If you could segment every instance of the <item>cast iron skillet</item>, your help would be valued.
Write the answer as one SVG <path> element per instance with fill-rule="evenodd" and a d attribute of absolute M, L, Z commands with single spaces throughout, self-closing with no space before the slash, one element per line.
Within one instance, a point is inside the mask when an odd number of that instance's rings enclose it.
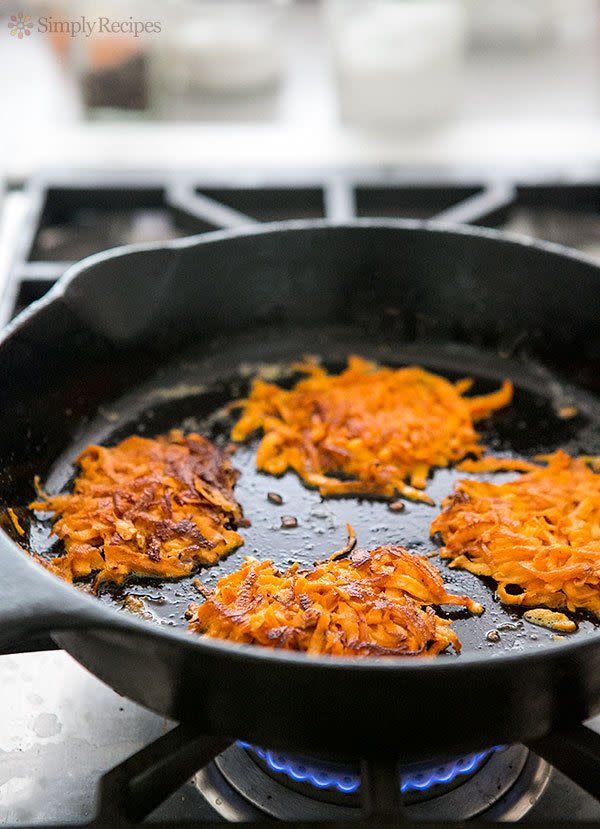
<path fill-rule="evenodd" d="M 77 452 L 91 440 L 113 442 L 137 430 L 150 435 L 180 424 L 223 440 L 229 427 L 222 406 L 243 392 L 260 366 L 277 364 L 285 381 L 287 364 L 308 351 L 338 369 L 352 351 L 392 364 L 419 363 L 452 377 L 474 375 L 478 391 L 494 388 L 506 375 L 516 383 L 515 404 L 484 427 L 485 440 L 497 450 L 525 456 L 562 446 L 575 452 L 599 453 L 600 269 L 583 257 L 556 246 L 506 238 L 497 232 L 408 221 L 358 220 L 350 224 L 294 222 L 243 231 L 221 232 L 162 245 L 135 246 L 93 256 L 73 268 L 45 298 L 26 311 L 4 332 L 0 345 L 1 431 L 0 438 L 0 498 L 4 507 L 22 507 L 32 499 L 35 473 L 51 492 L 68 485 Z M 451 586 L 485 602 L 487 612 L 479 620 L 457 613 L 456 627 L 464 645 L 463 653 L 431 659 L 359 659 L 316 658 L 200 638 L 187 633 L 182 615 L 188 601 L 200 599 L 187 579 L 174 584 L 134 583 L 96 599 L 56 579 L 18 549 L 7 522 L 0 536 L 0 643 L 9 651 L 44 630 L 81 663 L 116 690 L 154 710 L 212 733 L 300 751 L 393 752 L 408 760 L 539 738 L 600 711 L 600 631 L 591 619 L 580 619 L 579 632 L 559 639 L 494 602 L 493 585 L 438 563 Z M 279 481 L 255 473 L 251 445 L 234 456 L 243 473 L 236 491 L 253 526 L 244 532 L 247 546 L 202 576 L 207 583 L 238 566 L 245 552 L 277 560 L 311 562 L 342 546 L 345 520 L 353 524 L 363 547 L 398 541 L 421 553 L 436 549 L 427 532 L 436 509 L 408 503 L 404 513 L 391 513 L 384 504 L 353 499 L 324 501 L 289 474 Z M 23 543 L 46 555 L 51 544 L 47 524 L 16 509 L 28 530 Z M 144 595 L 157 623 L 142 620 L 120 608 L 125 593 Z M 437 502 L 450 490 L 456 473 L 438 470 L 428 488 Z M 300 523 L 296 530 L 280 530 L 281 514 L 294 514 Z M 575 405 L 578 415 L 565 421 L 556 414 L 565 405 Z M 282 508 L 266 502 L 270 489 L 284 495 Z M 501 626 L 501 642 L 490 643 L 484 634 Z"/>

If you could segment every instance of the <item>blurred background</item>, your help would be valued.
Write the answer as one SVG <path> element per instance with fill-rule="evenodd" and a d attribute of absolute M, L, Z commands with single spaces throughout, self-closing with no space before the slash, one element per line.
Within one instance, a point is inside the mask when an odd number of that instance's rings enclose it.
<path fill-rule="evenodd" d="M 259 220 L 300 217 L 397 216 L 432 217 L 491 225 L 574 245 L 594 255 L 600 253 L 600 174 L 600 3 L 596 0 L 172 0 L 168 3 L 106 0 L 0 0 L 0 90 L 3 114 L 0 135 L 0 192 L 4 193 L 0 239 L 0 283 L 5 284 L 9 270 L 35 285 L 25 291 L 26 300 L 41 294 L 72 260 L 98 249 L 123 242 L 159 239 Z"/>
<path fill-rule="evenodd" d="M 598 0 L 172 0 L 168 3 L 104 0 L 2 0 L 3 28 L 0 52 L 4 158 L 9 176 L 24 176 L 41 164 L 131 166 L 268 163 L 296 164 L 362 162 L 446 163 L 573 162 L 596 156 L 599 144 L 579 129 L 597 126 L 599 107 L 600 22 Z M 120 32 L 68 33 L 65 26 L 82 20 L 154 22 L 156 31 L 129 34 Z M 29 14 L 31 35 L 10 37 L 10 19 Z"/>

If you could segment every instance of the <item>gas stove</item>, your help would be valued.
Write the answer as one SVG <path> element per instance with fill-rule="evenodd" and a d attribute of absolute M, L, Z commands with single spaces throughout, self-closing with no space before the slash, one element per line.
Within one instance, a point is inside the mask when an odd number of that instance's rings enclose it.
<path fill-rule="evenodd" d="M 148 809 L 150 822 L 172 826 L 191 821 L 204 824 L 231 821 L 260 823 L 274 818 L 293 823 L 326 821 L 341 824 L 359 822 L 365 802 L 361 788 L 366 778 L 380 795 L 381 783 L 371 771 L 329 758 L 307 758 L 251 747 L 235 742 L 221 751 L 222 745 L 208 741 L 125 700 L 94 678 L 61 651 L 3 656 L 0 660 L 0 686 L 4 713 L 0 727 L 0 824 L 10 826 L 85 825 L 95 820 L 95 826 L 124 826 L 140 820 Z M 409 821 L 432 823 L 461 820 L 557 822 L 565 820 L 599 822 L 600 805 L 522 746 L 498 747 L 462 757 L 400 768 L 396 781 L 404 818 Z M 367 808 L 385 811 L 380 800 Z M 214 750 L 215 758 L 203 763 Z M 370 824 L 377 821 L 371 812 Z"/>
<path fill-rule="evenodd" d="M 600 822 L 600 804 L 522 745 L 494 746 L 468 755 L 440 758 L 416 765 L 388 765 L 381 756 L 358 763 L 352 758 L 336 756 L 335 746 L 324 746 L 321 757 L 309 757 L 237 741 L 208 739 L 165 720 L 116 695 L 48 641 L 37 641 L 37 651 L 0 656 L 0 826 L 68 825 L 125 826 L 147 819 L 156 824 L 284 821 L 295 825 L 327 821 L 341 825 L 396 821 L 436 823 L 449 821 Z M 14 254 L 3 288 L 0 316 L 4 323 L 49 289 L 73 260 L 113 245 L 158 240 L 258 222 L 311 217 L 342 221 L 355 216 L 415 217 L 498 227 L 577 247 L 592 255 L 600 255 L 600 180 L 495 181 L 469 176 L 438 180 L 391 170 L 329 171 L 291 175 L 257 174 L 236 179 L 223 175 L 177 177 L 88 175 L 40 177 L 23 188 L 27 209 L 15 236 Z M 431 716 L 452 716 L 451 703 Z"/>

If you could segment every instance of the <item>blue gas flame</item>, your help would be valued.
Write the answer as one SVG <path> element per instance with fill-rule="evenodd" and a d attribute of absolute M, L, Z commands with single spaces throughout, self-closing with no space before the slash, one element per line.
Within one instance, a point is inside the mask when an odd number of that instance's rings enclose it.
<path fill-rule="evenodd" d="M 262 759 L 273 772 L 286 775 L 291 779 L 298 782 L 307 782 L 319 789 L 334 789 L 346 795 L 358 791 L 360 780 L 358 773 L 351 768 L 340 765 L 323 764 L 265 749 L 239 741 L 238 745 L 254 753 Z M 488 759 L 493 752 L 503 748 L 498 746 L 447 761 L 434 764 L 430 766 L 423 765 L 402 771 L 400 776 L 402 792 L 424 791 L 436 785 L 451 783 L 455 778 L 473 773 Z"/>

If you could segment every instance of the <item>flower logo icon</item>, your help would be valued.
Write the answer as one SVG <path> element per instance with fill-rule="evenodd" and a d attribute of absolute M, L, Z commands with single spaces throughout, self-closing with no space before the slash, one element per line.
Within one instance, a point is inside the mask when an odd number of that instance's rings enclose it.
<path fill-rule="evenodd" d="M 16 14 L 11 15 L 8 25 L 11 35 L 19 38 L 20 39 L 30 36 L 31 32 L 30 26 L 31 22 L 31 16 L 20 12 Z"/>

